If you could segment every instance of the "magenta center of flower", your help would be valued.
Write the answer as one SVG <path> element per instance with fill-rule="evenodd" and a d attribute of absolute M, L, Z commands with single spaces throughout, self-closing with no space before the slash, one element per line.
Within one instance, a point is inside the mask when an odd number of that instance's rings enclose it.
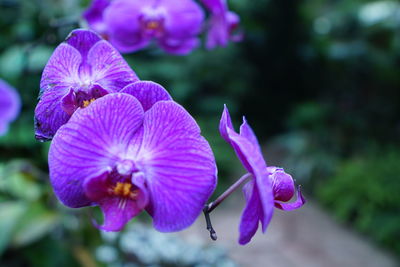
<path fill-rule="evenodd" d="M 164 23 L 165 19 L 164 10 L 161 8 L 153 7 L 155 8 L 148 8 L 143 11 L 142 15 L 139 16 L 139 21 L 143 32 L 147 35 L 153 37 L 160 37 L 164 32 Z"/>
<path fill-rule="evenodd" d="M 69 115 L 73 114 L 77 108 L 86 108 L 97 99 L 109 93 L 106 90 L 98 84 L 94 84 L 87 88 L 81 88 L 75 89 L 71 88 L 69 92 L 62 98 L 61 103 L 63 110 Z"/>
<path fill-rule="evenodd" d="M 131 180 L 133 174 L 139 171 L 132 160 L 121 160 L 116 163 L 115 168 L 109 177 L 110 183 L 107 191 L 109 195 L 113 196 L 117 196 L 123 198 L 128 198 L 134 200 L 136 200 L 139 196 L 140 191 L 138 187 L 132 184 Z"/>
<path fill-rule="evenodd" d="M 139 189 L 135 188 L 130 182 L 117 182 L 115 185 L 110 187 L 108 191 L 109 194 L 113 196 L 117 196 L 123 198 L 128 198 L 134 200 L 139 196 Z"/>

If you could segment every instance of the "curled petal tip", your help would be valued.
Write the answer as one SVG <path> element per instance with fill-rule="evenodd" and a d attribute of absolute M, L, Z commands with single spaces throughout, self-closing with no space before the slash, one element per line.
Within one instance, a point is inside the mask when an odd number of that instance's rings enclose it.
<path fill-rule="evenodd" d="M 293 210 L 298 209 L 303 206 L 306 202 L 306 201 L 301 192 L 301 186 L 298 186 L 297 194 L 297 198 L 295 202 L 289 203 L 285 203 L 277 201 L 275 201 L 275 207 L 285 211 L 289 211 Z"/>

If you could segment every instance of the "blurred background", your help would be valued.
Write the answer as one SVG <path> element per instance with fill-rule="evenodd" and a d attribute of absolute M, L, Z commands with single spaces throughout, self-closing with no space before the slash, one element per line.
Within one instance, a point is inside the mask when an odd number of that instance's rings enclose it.
<path fill-rule="evenodd" d="M 33 132 L 33 112 L 36 104 L 42 70 L 55 47 L 75 28 L 81 26 L 80 15 L 89 2 L 76 0 L 0 0 L 0 76 L 18 90 L 22 99 L 22 111 L 5 136 L 0 137 L 0 266 L 268 266 L 337 266 L 345 260 L 343 266 L 398 266 L 400 251 L 400 4 L 396 1 L 344 0 L 229 0 L 230 8 L 241 16 L 244 41 L 211 51 L 200 48 L 188 56 L 179 57 L 166 55 L 155 47 L 124 57 L 141 79 L 158 82 L 197 119 L 216 156 L 219 170 L 219 194 L 244 172 L 230 147 L 219 136 L 218 125 L 224 102 L 228 106 L 238 127 L 244 114 L 263 145 L 267 164 L 283 167 L 301 184 L 309 202 L 304 208 L 290 213 L 278 213 L 266 235 L 256 234 L 256 240 L 245 248 L 232 244 L 236 242 L 238 221 L 244 201 L 238 191 L 229 203 L 215 211 L 216 225 L 233 231 L 221 234 L 220 241 L 210 244 L 202 217 L 193 228 L 179 235 L 161 234 L 152 230 L 149 217 L 144 215 L 135 220 L 120 234 L 102 234 L 90 224 L 92 216 L 101 221 L 101 215 L 91 209 L 72 210 L 62 206 L 55 198 L 48 181 L 47 156 L 49 144 L 36 142 Z M 257 265 L 257 259 L 269 259 L 268 263 Z M 254 262 L 248 264 L 249 254 Z"/>

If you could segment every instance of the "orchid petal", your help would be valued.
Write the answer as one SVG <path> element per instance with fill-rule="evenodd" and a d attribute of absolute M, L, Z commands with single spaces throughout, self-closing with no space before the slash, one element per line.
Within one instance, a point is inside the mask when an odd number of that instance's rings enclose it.
<path fill-rule="evenodd" d="M 35 138 L 41 141 L 51 140 L 56 132 L 61 126 L 67 122 L 70 116 L 63 110 L 62 100 L 69 90 L 67 88 L 63 89 L 59 88 L 59 90 L 50 90 L 46 91 L 42 94 L 38 103 L 35 109 Z"/>
<path fill-rule="evenodd" d="M 208 143 L 200 134 L 200 130 L 194 119 L 179 105 L 171 101 L 159 101 L 145 113 L 144 122 L 144 134 L 142 147 L 138 155 L 138 160 L 142 165 L 150 195 L 151 208 L 148 208 L 152 214 L 155 228 L 162 232 L 168 232 L 181 230 L 191 225 L 201 212 L 206 202 L 212 193 L 216 185 L 216 166 L 212 151 Z"/>
<path fill-rule="evenodd" d="M 207 34 L 206 47 L 209 51 L 210 50 L 218 46 L 224 47 L 227 46 L 229 39 L 229 34 L 227 28 L 227 22 L 224 15 L 218 16 L 213 14 L 210 20 L 210 27 Z"/>
<path fill-rule="evenodd" d="M 68 36 L 65 41 L 66 44 L 75 48 L 79 52 L 83 59 L 82 61 L 86 61 L 87 54 L 88 54 L 90 49 L 98 42 L 103 39 L 99 36 L 95 32 L 83 29 L 76 29 L 71 32 Z"/>
<path fill-rule="evenodd" d="M 106 8 L 110 5 L 111 1 L 112 0 L 93 0 L 89 8 L 84 12 L 83 16 L 87 21 L 90 27 L 94 30 L 99 33 L 105 33 L 106 31 L 106 26 L 103 19 L 103 13 Z"/>
<path fill-rule="evenodd" d="M 2 80 L 0 78 L 0 96 L 1 94 L 0 101 L 0 136 L 6 133 L 8 129 L 9 122 L 13 121 L 18 116 L 20 109 L 21 104 L 19 96 L 15 89 Z"/>
<path fill-rule="evenodd" d="M 41 90 L 39 98 L 39 102 L 35 110 L 35 132 L 36 138 L 43 141 L 51 139 L 60 126 L 68 121 L 69 116 L 63 109 L 61 101 L 64 96 L 68 94 L 70 87 L 74 85 L 78 75 L 78 71 L 82 60 L 81 56 L 77 50 L 71 46 L 66 44 L 60 44 L 57 48 L 49 60 L 43 72 L 40 86 Z"/>
<path fill-rule="evenodd" d="M 191 38 L 185 39 L 183 39 L 165 38 L 160 40 L 158 43 L 161 48 L 167 52 L 171 54 L 181 55 L 185 55 L 191 52 L 191 51 L 199 46 L 199 39 L 195 37 Z"/>
<path fill-rule="evenodd" d="M 88 53 L 87 60 L 91 67 L 91 71 L 95 77 L 94 80 L 98 83 L 104 88 L 112 92 L 117 92 L 127 85 L 138 80 L 136 75 L 119 53 L 113 46 L 106 41 L 104 40 L 98 42 L 90 49 Z"/>
<path fill-rule="evenodd" d="M 143 107 L 144 111 L 146 111 L 152 107 L 156 102 L 164 100 L 173 100 L 169 94 L 165 89 L 165 88 L 158 84 L 154 82 L 148 81 L 139 81 L 134 83 L 127 85 L 121 92 L 129 94 L 137 98 Z"/>
<path fill-rule="evenodd" d="M 68 123 L 61 127 L 55 136 L 51 145 L 49 153 L 49 165 L 51 182 L 58 198 L 66 205 L 70 207 L 80 207 L 88 205 L 91 201 L 88 199 L 83 190 L 82 183 L 86 178 L 97 176 L 112 169 L 118 160 L 125 157 L 128 150 L 127 146 L 130 141 L 135 138 L 135 134 L 142 123 L 143 115 L 143 110 L 137 99 L 129 95 L 117 93 L 119 94 L 109 94 L 96 100 L 86 108 L 78 109 L 71 118 Z"/>
<path fill-rule="evenodd" d="M 103 224 L 97 227 L 102 230 L 107 231 L 121 231 L 126 224 L 134 217 L 139 214 L 142 210 L 137 204 L 136 200 L 127 199 L 116 197 L 108 197 L 110 198 L 105 198 L 99 201 L 98 205 L 99 204 L 104 215 L 104 220 Z"/>
<path fill-rule="evenodd" d="M 110 185 L 109 181 L 107 179 L 110 173 L 110 171 L 106 171 L 98 176 L 90 177 L 84 180 L 83 185 L 84 192 L 88 199 L 89 199 L 94 202 L 100 201 L 102 199 L 108 196 L 109 195 L 107 189 Z"/>
<path fill-rule="evenodd" d="M 289 203 L 284 203 L 279 201 L 275 201 L 275 207 L 280 209 L 282 210 L 289 211 L 297 209 L 303 206 L 306 202 L 306 201 L 301 192 L 301 188 L 299 185 L 297 192 L 297 198 L 295 202 Z"/>
<path fill-rule="evenodd" d="M 107 33 L 110 41 L 120 52 L 132 52 L 140 49 L 148 45 L 152 37 L 143 35 L 141 31 L 141 26 L 139 22 L 139 17 L 144 6 L 151 6 L 155 1 L 112 1 L 112 2 L 105 11 L 103 15 L 104 21 L 107 27 Z"/>
<path fill-rule="evenodd" d="M 86 179 L 83 185 L 86 196 L 100 206 L 104 215 L 104 221 L 103 225 L 97 225 L 98 228 L 107 231 L 120 231 L 128 221 L 137 215 L 146 206 L 148 199 L 146 189 L 144 188 L 143 179 L 139 180 L 135 178 L 135 184 L 140 189 L 138 193 L 137 199 L 122 198 L 117 196 L 110 196 L 106 189 L 110 187 L 108 177 L 109 173 L 105 172 L 99 176 Z"/>
<path fill-rule="evenodd" d="M 261 203 L 259 198 L 258 191 L 255 185 L 254 181 L 250 181 L 243 187 L 243 191 L 246 201 L 246 205 L 241 217 L 239 229 L 240 236 L 239 237 L 239 244 L 244 245 L 248 243 L 254 235 L 256 233 L 262 213 L 262 208 L 260 204 Z"/>
<path fill-rule="evenodd" d="M 2 80 L 0 78 L 0 96 L 1 94 L 0 101 L 0 121 L 8 122 L 14 120 L 17 116 L 19 112 L 20 108 L 21 105 L 19 96 L 15 89 Z"/>
<path fill-rule="evenodd" d="M 94 84 L 91 89 L 91 93 L 94 98 L 96 99 L 104 96 L 110 93 L 111 93 L 111 92 L 105 89 L 100 85 L 98 84 Z"/>
<path fill-rule="evenodd" d="M 294 194 L 295 188 L 294 182 L 292 177 L 288 174 L 284 172 L 285 171 L 281 168 L 273 167 L 268 167 L 267 169 L 270 174 L 270 179 L 272 182 L 274 197 L 275 200 L 282 201 L 286 202 L 292 198 Z"/>
<path fill-rule="evenodd" d="M 61 43 L 55 50 L 53 54 L 50 58 L 43 71 L 42 77 L 40 85 L 41 93 L 43 93 L 49 90 L 64 90 L 73 86 L 75 82 L 78 78 L 78 73 L 80 65 L 82 61 L 82 57 L 78 50 L 71 46 L 65 43 Z"/>
<path fill-rule="evenodd" d="M 202 25 L 204 18 L 204 12 L 196 2 L 191 0 L 161 0 L 158 5 L 166 9 L 166 19 L 165 24 L 166 36 L 175 39 L 186 39 L 195 36 L 200 33 Z"/>
<path fill-rule="evenodd" d="M 250 141 L 254 146 L 261 147 L 259 144 L 258 140 L 252 129 L 248 123 L 245 117 L 243 117 L 243 122 L 241 126 L 240 127 L 240 135 L 244 137 Z M 261 151 L 260 149 L 260 153 L 262 153 Z"/>
<path fill-rule="evenodd" d="M 266 165 L 261 153 L 259 152 L 259 148 L 255 146 L 242 136 L 241 136 L 229 129 L 228 128 L 228 133 L 230 137 L 232 142 L 242 154 L 246 158 L 247 162 L 251 168 L 251 172 L 255 178 L 256 184 L 261 202 L 262 206 L 263 213 L 262 220 L 262 229 L 265 233 L 267 226 L 268 226 L 273 214 L 274 200 L 273 194 L 272 187 Z"/>
<path fill-rule="evenodd" d="M 234 130 L 230 118 L 228 109 L 225 106 L 220 125 L 220 130 L 221 134 L 228 143 L 231 144 L 239 158 L 247 170 L 254 176 L 262 206 L 263 213 L 262 220 L 262 229 L 265 231 L 272 217 L 273 213 L 274 200 L 271 182 L 269 180 L 269 173 L 259 146 L 254 138 L 247 139 L 246 136 L 249 135 L 249 128 L 244 123 L 243 130 L 243 135 L 237 134 Z"/>
<path fill-rule="evenodd" d="M 201 1 L 211 13 L 225 13 L 227 9 L 226 2 L 225 0 L 201 0 Z"/>
<path fill-rule="evenodd" d="M 70 116 L 74 113 L 77 107 L 76 102 L 76 96 L 72 88 L 70 88 L 69 92 L 61 98 L 61 106 L 64 112 L 68 114 Z"/>
<path fill-rule="evenodd" d="M 231 134 L 232 135 L 238 135 L 234 130 L 229 111 L 226 106 L 225 104 L 224 106 L 224 110 L 220 121 L 219 128 L 220 133 L 223 138 L 226 142 L 232 146 L 239 159 L 247 170 L 252 173 L 252 168 L 248 162 L 245 155 L 244 156 L 242 152 L 232 140 Z"/>

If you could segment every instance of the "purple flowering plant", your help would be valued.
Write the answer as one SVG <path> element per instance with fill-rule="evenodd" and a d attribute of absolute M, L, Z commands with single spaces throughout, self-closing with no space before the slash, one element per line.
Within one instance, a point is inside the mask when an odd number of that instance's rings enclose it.
<path fill-rule="evenodd" d="M 154 40 L 161 49 L 170 54 L 183 55 L 190 53 L 192 50 L 199 46 L 199 35 L 204 29 L 208 32 L 206 45 L 207 49 L 211 49 L 217 46 L 226 46 L 229 41 L 240 41 L 242 38 L 241 34 L 234 33 L 238 27 L 240 19 L 238 15 L 229 11 L 225 0 L 202 0 L 202 2 L 210 14 L 207 26 L 203 25 L 205 15 L 199 4 L 192 0 L 93 0 L 89 8 L 84 12 L 83 16 L 91 29 L 97 32 L 106 38 L 120 51 L 124 53 L 133 52 L 145 48 Z"/>
<path fill-rule="evenodd" d="M 146 111 L 135 96 L 124 93 L 113 93 L 95 101 L 89 107 L 79 110 L 71 117 L 70 121 L 58 130 L 53 140 L 49 153 L 49 162 L 51 182 L 58 198 L 66 205 L 74 208 L 99 204 L 104 214 L 104 223 L 98 228 L 109 231 L 119 231 L 133 217 L 145 210 L 153 217 L 155 229 L 163 232 L 178 231 L 192 224 L 202 210 L 205 203 L 215 188 L 216 182 L 216 165 L 211 149 L 206 141 L 200 134 L 200 130 L 194 119 L 179 105 L 170 100 L 154 99 L 155 103 Z"/>
<path fill-rule="evenodd" d="M 290 203 L 285 203 L 293 197 L 295 190 L 294 182 L 291 176 L 284 172 L 283 168 L 273 167 L 267 167 L 260 148 L 257 138 L 244 117 L 243 122 L 240 128 L 240 133 L 235 132 L 227 107 L 225 106 L 219 127 L 221 135 L 225 141 L 231 145 L 248 173 L 241 178 L 228 192 L 234 190 L 250 177 L 253 177 L 249 182 L 244 185 L 243 189 L 246 205 L 242 215 L 239 230 L 240 234 L 239 239 L 239 243 L 243 245 L 249 242 L 256 232 L 260 221 L 261 223 L 263 232 L 265 232 L 273 214 L 274 207 L 284 210 L 293 210 L 301 207 L 305 202 L 299 187 L 297 193 L 297 201 Z M 215 203 L 211 203 L 207 208 L 212 210 L 214 206 L 219 204 L 218 199 Z"/>
<path fill-rule="evenodd" d="M 243 39 L 243 33 L 236 33 L 237 28 L 238 29 L 240 21 L 240 17 L 236 13 L 229 11 L 226 0 L 202 0 L 203 3 L 211 13 L 208 27 L 206 46 L 207 49 L 212 49 L 218 46 L 226 47 L 229 41 L 238 42 Z"/>
<path fill-rule="evenodd" d="M 257 230 L 260 221 L 264 232 L 271 220 L 274 207 L 284 210 L 292 210 L 300 207 L 306 202 L 298 188 L 296 202 L 288 203 L 296 191 L 292 177 L 281 168 L 266 166 L 256 137 L 245 119 L 238 134 L 234 131 L 228 110 L 224 109 L 220 125 L 221 135 L 233 148 L 248 172 L 212 203 L 206 204 L 217 185 L 217 169 L 213 153 L 194 118 L 180 105 L 176 103 L 162 86 L 150 81 L 140 81 L 115 48 L 96 34 L 88 30 L 74 30 L 64 42 L 58 46 L 44 69 L 41 82 L 40 99 L 35 111 L 35 135 L 40 140 L 52 140 L 48 158 L 51 184 L 58 199 L 65 205 L 72 208 L 99 206 L 104 216 L 103 224 L 94 223 L 98 228 L 107 231 L 120 231 L 133 218 L 145 210 L 153 219 L 154 228 L 162 232 L 179 231 L 191 225 L 200 214 L 204 213 L 211 237 L 214 241 L 217 237 L 211 223 L 210 213 L 229 195 L 247 181 L 243 188 L 246 204 L 239 227 L 239 243 L 243 245 L 248 243 Z"/>
<path fill-rule="evenodd" d="M 15 89 L 11 87 L 11 86 L 1 79 L 0 80 L 0 136 L 1 136 L 7 133 L 9 123 L 16 119 L 19 113 L 21 104 L 19 96 Z"/>
<path fill-rule="evenodd" d="M 138 80 L 136 75 L 114 47 L 91 31 L 78 29 L 74 31 L 67 37 L 66 41 L 58 46 L 49 60 L 43 71 L 40 86 L 39 102 L 35 110 L 35 135 L 38 140 L 48 140 L 52 138 L 61 125 L 65 124 L 77 108 L 86 106 L 94 100 L 112 92 L 122 91 L 125 86 Z"/>

